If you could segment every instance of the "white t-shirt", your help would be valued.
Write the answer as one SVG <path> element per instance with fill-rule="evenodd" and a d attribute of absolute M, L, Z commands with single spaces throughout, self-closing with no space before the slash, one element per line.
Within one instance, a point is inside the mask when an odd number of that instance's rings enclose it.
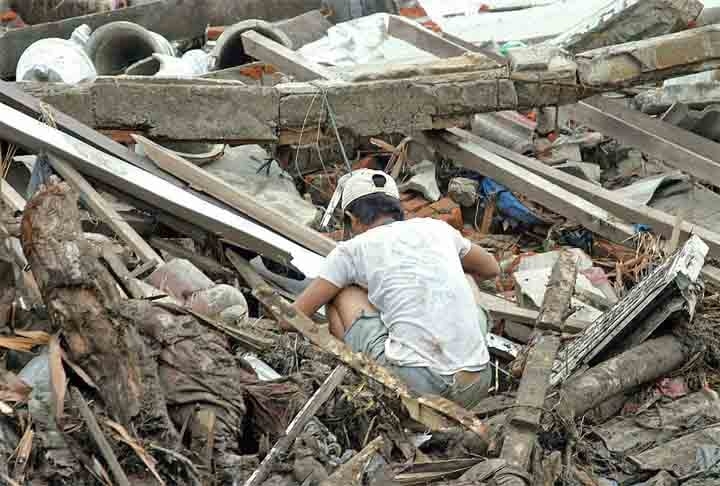
<path fill-rule="evenodd" d="M 340 288 L 355 284 L 368 289 L 369 300 L 380 312 L 381 318 L 389 330 L 389 337 L 385 344 L 385 354 L 390 363 L 402 366 L 416 366 L 429 367 L 441 374 L 453 374 L 461 370 L 476 371 L 487 365 L 490 358 L 480 321 L 486 317 L 478 308 L 461 265 L 461 259 L 470 249 L 471 243 L 456 230 L 443 221 L 426 218 L 417 218 L 376 227 L 338 245 L 325 260 L 325 265 L 319 276 Z"/>

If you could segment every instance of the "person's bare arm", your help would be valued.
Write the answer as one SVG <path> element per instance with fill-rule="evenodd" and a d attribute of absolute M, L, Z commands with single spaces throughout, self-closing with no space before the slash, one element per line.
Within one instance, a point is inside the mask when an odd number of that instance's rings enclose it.
<path fill-rule="evenodd" d="M 494 278 L 500 273 L 500 268 L 495 258 L 482 248 L 473 243 L 470 250 L 461 260 L 463 269 L 468 273 L 473 275 L 482 280 L 486 280 Z"/>
<path fill-rule="evenodd" d="M 311 318 L 321 307 L 328 303 L 342 290 L 328 281 L 321 278 L 316 278 L 301 294 L 296 300 L 294 304 L 294 308 L 306 316 Z M 281 325 L 280 327 L 285 330 L 292 330 L 287 325 Z"/>

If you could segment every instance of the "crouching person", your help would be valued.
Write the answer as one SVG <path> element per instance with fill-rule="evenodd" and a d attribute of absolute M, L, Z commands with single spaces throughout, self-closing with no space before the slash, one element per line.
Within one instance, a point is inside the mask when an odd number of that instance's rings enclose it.
<path fill-rule="evenodd" d="M 295 308 L 310 317 L 325 304 L 331 333 L 348 344 L 354 351 L 365 353 L 405 381 L 415 393 L 440 395 L 470 409 L 487 394 L 492 376 L 486 342 L 487 316 L 477 305 L 465 273 L 484 279 L 494 278 L 500 272 L 496 260 L 481 248 L 473 244 L 445 222 L 424 218 L 405 220 L 395 181 L 385 172 L 361 169 L 350 176 L 343 189 L 341 205 L 351 225 L 352 239 L 341 243 L 330 253 L 320 274 L 297 299 Z"/>

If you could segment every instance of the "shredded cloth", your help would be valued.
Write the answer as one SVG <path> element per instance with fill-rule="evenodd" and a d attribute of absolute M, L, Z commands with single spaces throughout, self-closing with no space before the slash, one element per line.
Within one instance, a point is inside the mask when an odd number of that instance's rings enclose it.
<path fill-rule="evenodd" d="M 462 370 L 479 371 L 487 365 L 489 356 L 483 332 L 484 313 L 479 311 L 469 284 L 462 269 L 461 260 L 470 249 L 471 243 L 456 230 L 444 222 L 424 217 L 376 227 L 348 241 L 339 244 L 327 258 L 320 277 L 340 288 L 355 284 L 368 289 L 369 300 L 379 311 L 383 322 L 388 328 L 389 336 L 385 344 L 385 354 L 388 361 L 397 366 L 428 367 L 441 374 L 450 375 Z"/>

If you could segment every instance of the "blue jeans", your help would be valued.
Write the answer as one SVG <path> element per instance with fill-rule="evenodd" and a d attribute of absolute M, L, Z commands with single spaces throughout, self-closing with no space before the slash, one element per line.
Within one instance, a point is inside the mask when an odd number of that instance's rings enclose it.
<path fill-rule="evenodd" d="M 481 371 L 469 373 L 460 372 L 464 374 L 462 381 L 459 377 L 460 373 L 453 375 L 443 375 L 427 367 L 419 367 L 397 366 L 389 363 L 385 355 L 385 343 L 388 338 L 388 330 L 378 314 L 370 315 L 363 313 L 353 324 L 344 336 L 344 340 L 354 351 L 366 354 L 372 358 L 402 380 L 415 392 L 421 395 L 433 394 L 449 399 L 468 409 L 474 407 L 480 400 L 488 395 L 488 390 L 491 385 L 492 375 L 489 365 Z"/>

